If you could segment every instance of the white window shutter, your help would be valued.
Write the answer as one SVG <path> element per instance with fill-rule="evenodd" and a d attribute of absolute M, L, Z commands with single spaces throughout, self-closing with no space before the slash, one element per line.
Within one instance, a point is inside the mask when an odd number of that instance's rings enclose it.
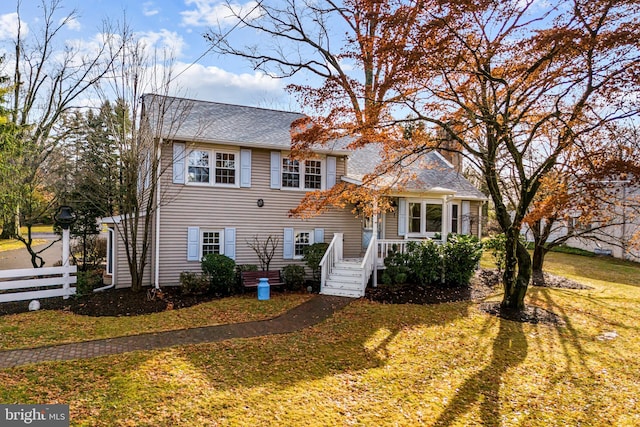
<path fill-rule="evenodd" d="M 314 238 L 313 243 L 324 243 L 324 229 L 322 228 L 317 228 L 315 229 L 314 230 Z"/>
<path fill-rule="evenodd" d="M 326 189 L 332 188 L 336 183 L 337 170 L 336 167 L 336 157 L 332 156 L 327 156 L 326 161 L 327 161 L 326 170 Z"/>
<path fill-rule="evenodd" d="M 200 231 L 199 227 L 188 227 L 187 250 L 187 261 L 200 261 L 199 257 L 200 251 Z"/>
<path fill-rule="evenodd" d="M 236 256 L 236 228 L 224 228 L 224 255 L 234 260 L 235 260 Z"/>
<path fill-rule="evenodd" d="M 281 152 L 271 152 L 270 178 L 270 187 L 273 189 L 281 189 Z"/>
<path fill-rule="evenodd" d="M 293 259 L 294 253 L 294 228 L 284 228 L 283 251 L 283 259 Z"/>
<path fill-rule="evenodd" d="M 240 149 L 240 187 L 251 187 L 251 149 Z"/>
<path fill-rule="evenodd" d="M 180 184 L 185 184 L 185 172 L 186 154 L 186 150 L 185 143 L 175 142 L 173 144 L 173 183 Z"/>
<path fill-rule="evenodd" d="M 407 233 L 408 218 L 407 215 L 407 203 L 406 199 L 399 198 L 398 203 L 398 236 L 405 236 Z"/>

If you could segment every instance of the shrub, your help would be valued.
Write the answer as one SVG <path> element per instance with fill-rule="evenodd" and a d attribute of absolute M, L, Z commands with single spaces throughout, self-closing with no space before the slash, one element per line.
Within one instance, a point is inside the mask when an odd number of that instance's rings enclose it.
<path fill-rule="evenodd" d="M 328 247 L 328 243 L 315 243 L 305 248 L 303 259 L 311 270 L 314 281 L 319 281 L 321 273 L 320 272 L 320 263 Z"/>
<path fill-rule="evenodd" d="M 235 263 L 232 259 L 224 255 L 218 254 L 206 254 L 202 260 L 201 265 L 203 273 L 209 277 L 210 284 L 209 291 L 215 294 L 222 295 L 227 295 L 231 294 L 236 282 Z"/>
<path fill-rule="evenodd" d="M 468 285 L 482 255 L 482 244 L 475 236 L 452 234 L 447 237 L 447 242 L 442 245 L 441 253 L 443 257 L 444 275 L 446 283 L 451 286 L 457 286 Z"/>
<path fill-rule="evenodd" d="M 191 272 L 182 272 L 180 275 L 180 284 L 182 293 L 186 295 L 202 294 L 206 293 L 209 289 L 210 283 L 209 277 L 205 275 Z"/>
<path fill-rule="evenodd" d="M 386 268 L 381 277 L 382 283 L 386 285 L 394 285 L 406 283 L 409 278 L 410 273 L 410 269 L 408 265 L 408 261 L 409 255 L 407 254 L 400 253 L 394 244 L 391 251 L 385 259 L 384 262 Z"/>
<path fill-rule="evenodd" d="M 304 289 L 305 281 L 305 271 L 303 266 L 292 264 L 284 267 L 282 271 L 282 274 L 286 289 L 294 291 Z"/>
<path fill-rule="evenodd" d="M 408 259 L 407 264 L 415 279 L 419 284 L 433 284 L 442 282 L 443 268 L 443 262 L 441 254 L 440 246 L 432 240 L 426 240 L 422 242 L 408 242 L 407 255 Z"/>
<path fill-rule="evenodd" d="M 89 270 L 85 271 L 77 271 L 76 294 L 77 296 L 81 296 L 90 295 L 93 291 L 93 289 L 102 285 L 102 278 L 101 271 L 97 270 Z"/>

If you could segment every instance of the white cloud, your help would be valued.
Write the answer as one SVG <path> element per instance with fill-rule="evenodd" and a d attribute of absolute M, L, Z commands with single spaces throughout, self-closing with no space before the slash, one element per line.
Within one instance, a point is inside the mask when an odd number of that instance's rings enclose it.
<path fill-rule="evenodd" d="M 19 21 L 18 14 L 14 12 L 8 14 L 0 15 L 0 40 L 13 39 L 17 38 Z M 23 36 L 27 34 L 29 30 L 26 22 L 22 21 L 21 24 L 22 26 L 21 31 Z"/>
<path fill-rule="evenodd" d="M 153 7 L 154 3 L 152 1 L 148 1 L 144 3 L 143 4 L 143 14 L 146 16 L 153 16 L 158 14 L 159 10 L 158 9 Z"/>
<path fill-rule="evenodd" d="M 79 21 L 74 17 L 70 17 L 66 22 L 66 27 L 71 30 L 78 31 L 82 30 L 81 29 L 81 25 Z M 62 24 L 66 18 L 64 18 L 60 20 L 61 25 Z"/>
<path fill-rule="evenodd" d="M 235 24 L 237 21 L 236 15 L 245 16 L 249 19 L 254 19 L 260 16 L 260 10 L 256 1 L 249 1 L 244 4 L 233 3 L 227 4 L 218 0 L 185 0 L 185 5 L 195 5 L 195 9 L 181 12 L 182 18 L 182 24 L 186 26 L 203 26 L 207 27 L 214 26 L 226 26 Z"/>
<path fill-rule="evenodd" d="M 199 64 L 191 65 L 184 63 L 177 63 L 175 69 L 176 95 L 210 101 L 244 105 L 257 105 L 268 100 L 273 104 L 280 100 L 284 103 L 288 102 L 280 81 L 260 72 L 236 74 L 214 66 L 204 66 Z"/>
<path fill-rule="evenodd" d="M 170 56 L 177 57 L 181 56 L 186 45 L 186 44 L 182 36 L 175 32 L 164 29 L 157 32 L 149 31 L 151 32 L 143 32 L 137 33 L 138 38 L 145 48 L 151 50 L 156 49 L 167 52 Z"/>

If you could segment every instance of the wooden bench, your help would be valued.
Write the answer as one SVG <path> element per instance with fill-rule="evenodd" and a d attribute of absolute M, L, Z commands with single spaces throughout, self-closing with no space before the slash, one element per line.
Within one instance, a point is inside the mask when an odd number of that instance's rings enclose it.
<path fill-rule="evenodd" d="M 245 288 L 257 288 L 260 278 L 268 278 L 269 284 L 271 286 L 280 286 L 285 284 L 281 279 L 280 275 L 280 271 L 276 270 L 271 270 L 269 271 L 245 271 L 241 273 L 242 277 L 242 283 Z"/>

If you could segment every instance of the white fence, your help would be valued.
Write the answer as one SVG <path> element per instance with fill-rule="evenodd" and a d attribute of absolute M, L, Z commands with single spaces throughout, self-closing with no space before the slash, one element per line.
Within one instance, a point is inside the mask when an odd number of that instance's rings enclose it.
<path fill-rule="evenodd" d="M 62 296 L 66 299 L 71 295 L 75 294 L 76 288 L 70 285 L 77 283 L 77 277 L 74 275 L 77 271 L 77 266 L 67 266 L 63 267 L 50 267 L 34 269 L 24 269 L 0 270 L 0 302 L 6 302 L 28 300 L 53 297 Z M 4 293 L 4 291 L 15 290 L 22 290 L 32 288 L 43 288 L 41 287 L 52 288 L 42 290 L 13 292 L 11 293 Z"/>

